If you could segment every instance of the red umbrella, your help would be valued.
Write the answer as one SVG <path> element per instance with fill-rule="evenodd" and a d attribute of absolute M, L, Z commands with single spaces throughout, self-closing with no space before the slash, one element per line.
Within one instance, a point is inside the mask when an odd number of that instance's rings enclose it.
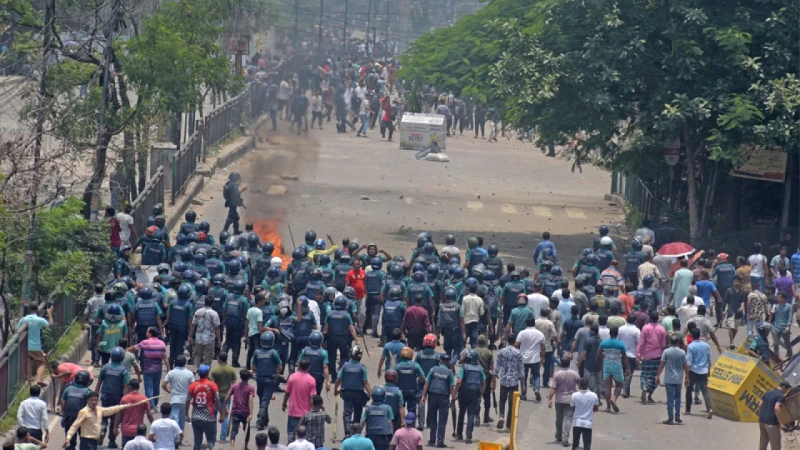
<path fill-rule="evenodd" d="M 675 242 L 664 245 L 656 252 L 660 255 L 670 257 L 674 257 L 678 258 L 687 256 L 696 251 L 691 245 L 681 242 Z"/>

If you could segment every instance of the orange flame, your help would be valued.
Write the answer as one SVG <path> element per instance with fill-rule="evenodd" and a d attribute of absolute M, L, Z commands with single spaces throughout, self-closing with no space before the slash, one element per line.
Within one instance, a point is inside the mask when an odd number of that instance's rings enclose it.
<path fill-rule="evenodd" d="M 272 255 L 282 258 L 282 269 L 284 270 L 288 267 L 289 260 L 284 253 L 280 234 L 278 230 L 280 223 L 280 219 L 270 219 L 266 220 L 254 222 L 254 232 L 258 235 L 262 242 L 273 242 L 275 250 Z"/>

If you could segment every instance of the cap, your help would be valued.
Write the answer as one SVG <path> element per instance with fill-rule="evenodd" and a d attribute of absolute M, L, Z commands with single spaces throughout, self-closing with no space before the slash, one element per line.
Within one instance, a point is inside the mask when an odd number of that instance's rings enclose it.
<path fill-rule="evenodd" d="M 208 374 L 210 370 L 210 366 L 208 365 L 203 364 L 198 367 L 198 374 L 202 376 Z"/>
<path fill-rule="evenodd" d="M 407 424 L 411 424 L 415 423 L 416 419 L 416 417 L 415 413 L 411 412 L 408 412 L 405 417 L 405 423 Z"/>

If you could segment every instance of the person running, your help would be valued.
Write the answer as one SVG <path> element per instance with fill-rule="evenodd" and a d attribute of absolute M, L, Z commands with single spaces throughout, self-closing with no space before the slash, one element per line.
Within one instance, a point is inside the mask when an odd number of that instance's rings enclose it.
<path fill-rule="evenodd" d="M 226 408 L 225 415 L 231 421 L 230 430 L 230 448 L 235 450 L 235 439 L 240 423 L 244 431 L 248 427 L 253 416 L 253 409 L 255 393 L 255 389 L 249 383 L 251 376 L 250 370 L 242 369 L 239 373 L 240 382 L 231 386 L 224 399 L 223 405 L 231 404 L 230 417 Z"/>
<path fill-rule="evenodd" d="M 187 358 L 183 355 L 179 355 L 176 359 L 175 368 L 168 372 L 160 387 L 170 395 L 169 401 L 172 406 L 172 411 L 170 417 L 178 423 L 182 432 L 185 432 L 186 412 L 186 401 L 188 394 L 189 387 L 194 381 L 194 374 L 189 370 L 185 368 Z"/>
<path fill-rule="evenodd" d="M 319 394 L 312 396 L 312 410 L 304 414 L 298 424 L 298 428 L 305 427 L 307 431 L 306 440 L 312 443 L 315 448 L 319 448 L 324 447 L 325 439 L 325 424 L 332 424 L 332 417 L 323 410 L 323 399 Z"/>
<path fill-rule="evenodd" d="M 129 409 L 117 413 L 116 423 L 117 429 L 115 433 L 121 436 L 122 447 L 125 447 L 127 443 L 135 438 L 138 434 L 138 426 L 143 424 L 145 415 L 152 426 L 154 419 L 150 404 L 145 395 L 139 392 L 141 382 L 133 378 L 126 387 L 127 393 L 121 399 L 120 404 L 124 405 L 133 404 Z"/>
<path fill-rule="evenodd" d="M 187 422 L 191 422 L 194 436 L 194 450 L 200 450 L 204 435 L 209 445 L 213 447 L 216 441 L 216 427 L 215 420 L 216 412 L 220 411 L 219 422 L 223 422 L 226 414 L 222 407 L 217 385 L 208 378 L 210 370 L 209 365 L 202 365 L 197 368 L 197 373 L 200 378 L 190 385 L 186 402 Z M 190 405 L 192 414 L 189 416 Z"/>

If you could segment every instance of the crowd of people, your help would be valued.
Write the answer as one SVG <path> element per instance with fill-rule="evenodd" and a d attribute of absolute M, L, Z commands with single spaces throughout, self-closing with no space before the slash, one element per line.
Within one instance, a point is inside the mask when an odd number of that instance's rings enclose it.
<path fill-rule="evenodd" d="M 257 445 L 279 442 L 279 431 L 270 425 L 273 394 L 283 392 L 281 410 L 288 415 L 286 436 L 291 448 L 323 448 L 332 418 L 323 408 L 322 389 L 343 401 L 344 448 L 417 449 L 425 426 L 430 430 L 426 444 L 444 448 L 448 418 L 452 412 L 452 438 L 472 443 L 476 425 L 495 426 L 491 408 L 498 414 L 497 429 L 511 429 L 513 393 L 540 403 L 545 389 L 548 406 L 555 409 L 555 439 L 564 446 L 591 448 L 593 414 L 602 406 L 613 415 L 632 394 L 632 373 L 640 371 L 640 403 L 651 405 L 656 388 L 664 386 L 667 398 L 666 426 L 682 422 L 703 395 L 706 418 L 714 417 L 707 385 L 712 359 L 710 344 L 723 351 L 715 331 L 727 327 L 730 349 L 743 322 L 753 331 L 749 354 L 770 363 L 769 339 L 792 355 L 790 336 L 800 271 L 800 251 L 789 257 L 785 247 L 769 260 L 756 244 L 754 254 L 732 266 L 728 255 L 706 250 L 700 258 L 672 258 L 653 251 L 670 242 L 675 232 L 666 221 L 637 230 L 629 252 L 622 255 L 605 225 L 569 268 L 575 280 L 570 282 L 548 231 L 534 249 L 531 269 L 502 261 L 499 246 L 471 236 L 462 250 L 450 234 L 438 248 L 431 233 L 421 233 L 408 256 L 392 255 L 375 244 L 362 245 L 346 237 L 339 245 L 309 229 L 288 259 L 272 242 L 263 242 L 249 223 L 238 233 L 238 214 L 216 238 L 190 209 L 173 240 L 164 225 L 162 205 L 156 205 L 145 232 L 133 246 L 121 242 L 111 285 L 98 284 L 83 317 L 92 338 L 92 363 L 100 370 L 98 376 L 64 359 L 51 363 L 51 377 L 62 380 L 61 413 L 67 448 L 74 449 L 80 433 L 82 450 L 92 450 L 107 440 L 111 449 L 120 435 L 124 448 L 173 448 L 181 443 L 186 426 L 191 422 L 194 450 L 228 440 L 233 450 L 239 424 L 248 431 L 252 419 L 258 428 Z M 47 441 L 46 409 L 37 404 L 45 357 L 35 336 L 53 321 L 34 304 L 20 323 L 31 328 L 28 354 L 39 382 L 19 411 L 20 440 Z M 370 335 L 382 350 L 374 385 L 362 359 Z M 764 423 L 765 442 L 774 441 L 777 424 Z M 130 253 L 141 247 L 141 264 L 131 262 Z M 228 197 L 234 214 L 242 199 Z M 783 401 L 772 393 L 770 408 Z"/>

